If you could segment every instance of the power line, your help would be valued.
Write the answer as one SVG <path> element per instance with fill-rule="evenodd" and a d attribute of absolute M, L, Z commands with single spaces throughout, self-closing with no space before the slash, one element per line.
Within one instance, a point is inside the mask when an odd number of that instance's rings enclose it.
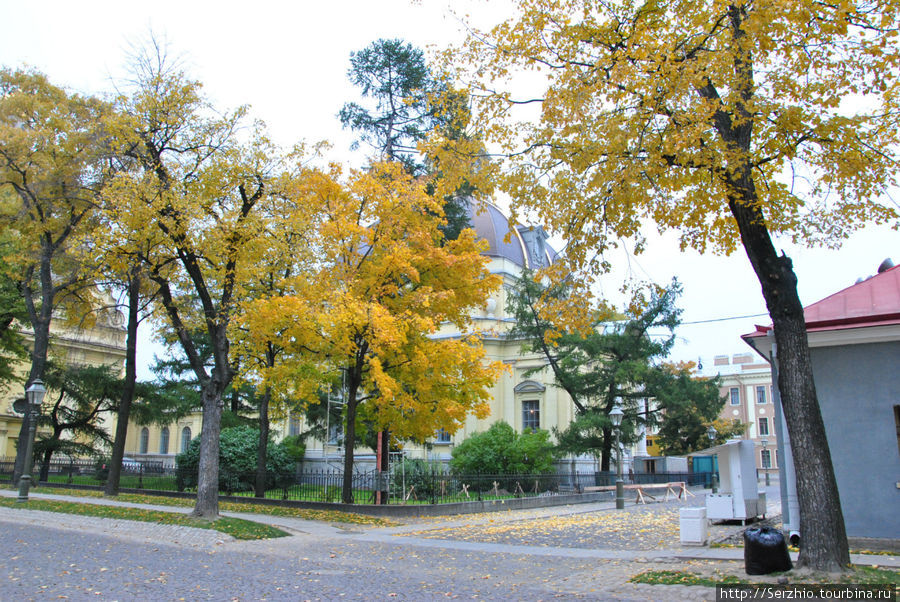
<path fill-rule="evenodd" d="M 681 322 L 678 326 L 701 324 L 718 322 L 734 320 L 768 316 L 768 313 L 759 313 L 757 314 L 751 314 L 739 316 L 735 316 L 711 319 L 691 321 Z"/>

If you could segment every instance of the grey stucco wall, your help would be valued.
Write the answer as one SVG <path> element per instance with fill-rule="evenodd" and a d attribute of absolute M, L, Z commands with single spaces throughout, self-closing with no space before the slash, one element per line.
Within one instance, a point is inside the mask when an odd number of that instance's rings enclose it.
<path fill-rule="evenodd" d="M 834 465 L 848 536 L 900 539 L 900 489 L 896 486 L 900 479 L 900 454 L 893 406 L 900 404 L 900 342 L 850 345 L 810 349 L 816 387 Z"/>

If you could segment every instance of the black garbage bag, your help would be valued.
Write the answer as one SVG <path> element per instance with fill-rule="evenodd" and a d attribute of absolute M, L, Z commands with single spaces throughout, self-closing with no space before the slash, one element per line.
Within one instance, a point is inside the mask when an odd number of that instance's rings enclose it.
<path fill-rule="evenodd" d="M 791 570 L 793 567 L 783 533 L 779 530 L 768 526 L 747 528 L 743 533 L 744 545 L 745 571 L 749 575 L 762 575 Z"/>

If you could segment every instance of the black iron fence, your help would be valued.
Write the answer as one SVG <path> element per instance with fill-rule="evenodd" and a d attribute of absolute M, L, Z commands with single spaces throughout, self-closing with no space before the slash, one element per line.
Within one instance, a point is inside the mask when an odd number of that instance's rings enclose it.
<path fill-rule="evenodd" d="M 468 501 L 583 493 L 587 487 L 614 486 L 616 478 L 615 472 L 589 472 L 550 474 L 492 474 L 458 475 L 443 471 L 437 465 L 428 471 L 416 470 L 405 471 L 402 466 L 395 466 L 388 475 L 364 470 L 351 476 L 351 488 L 354 504 L 374 504 L 376 491 L 384 491 L 389 504 L 441 504 Z M 342 500 L 343 472 L 324 469 L 266 475 L 266 498 L 272 499 L 307 502 L 338 502 Z M 160 463 L 125 460 L 120 477 L 120 488 L 162 492 L 170 491 L 187 492 L 196 491 L 197 473 L 164 466 Z M 55 485 L 104 486 L 108 477 L 108 465 L 101 460 L 57 459 L 51 461 L 45 475 L 40 475 L 40 467 L 35 467 L 35 472 L 41 482 Z M 689 486 L 709 486 L 711 473 L 678 472 L 674 473 L 629 473 L 622 476 L 625 483 L 646 485 L 683 481 Z M 222 470 L 220 474 L 220 493 L 224 495 L 255 497 L 256 473 L 235 473 Z M 15 461 L 3 458 L 0 462 L 0 480 L 10 481 Z"/>
<path fill-rule="evenodd" d="M 630 472 L 623 474 L 623 481 L 628 484 L 648 485 L 672 482 L 685 482 L 687 486 L 708 486 L 711 479 L 712 472 L 671 472 L 637 473 Z M 616 481 L 616 473 L 612 471 L 595 472 L 595 486 L 614 486 Z"/>
<path fill-rule="evenodd" d="M 69 484 L 101 486 L 105 484 L 109 472 L 108 459 L 74 458 L 52 458 L 48 464 L 37 460 L 31 470 L 36 481 L 53 484 Z M 131 459 L 124 459 L 122 464 L 120 480 L 121 486 L 146 489 L 159 488 L 163 490 L 172 490 L 175 488 L 167 485 L 172 479 L 173 471 L 166 468 L 161 461 L 139 461 Z M 15 462 L 13 458 L 1 458 L 0 463 L 0 480 L 8 480 L 13 476 Z"/>

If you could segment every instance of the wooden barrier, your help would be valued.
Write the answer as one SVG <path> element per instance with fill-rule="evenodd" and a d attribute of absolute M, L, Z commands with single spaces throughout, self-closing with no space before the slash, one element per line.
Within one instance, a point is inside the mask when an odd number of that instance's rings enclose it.
<path fill-rule="evenodd" d="M 686 482 L 680 482 L 655 483 L 647 484 L 627 484 L 623 485 L 625 490 L 636 491 L 635 503 L 646 504 L 646 497 L 655 500 L 658 498 L 644 491 L 647 489 L 661 489 L 665 488 L 665 499 L 662 501 L 668 501 L 670 494 L 675 498 L 683 500 L 688 496 L 695 496 L 686 488 Z M 608 491 L 615 491 L 616 485 L 611 486 L 594 486 L 582 488 L 585 492 Z"/>

